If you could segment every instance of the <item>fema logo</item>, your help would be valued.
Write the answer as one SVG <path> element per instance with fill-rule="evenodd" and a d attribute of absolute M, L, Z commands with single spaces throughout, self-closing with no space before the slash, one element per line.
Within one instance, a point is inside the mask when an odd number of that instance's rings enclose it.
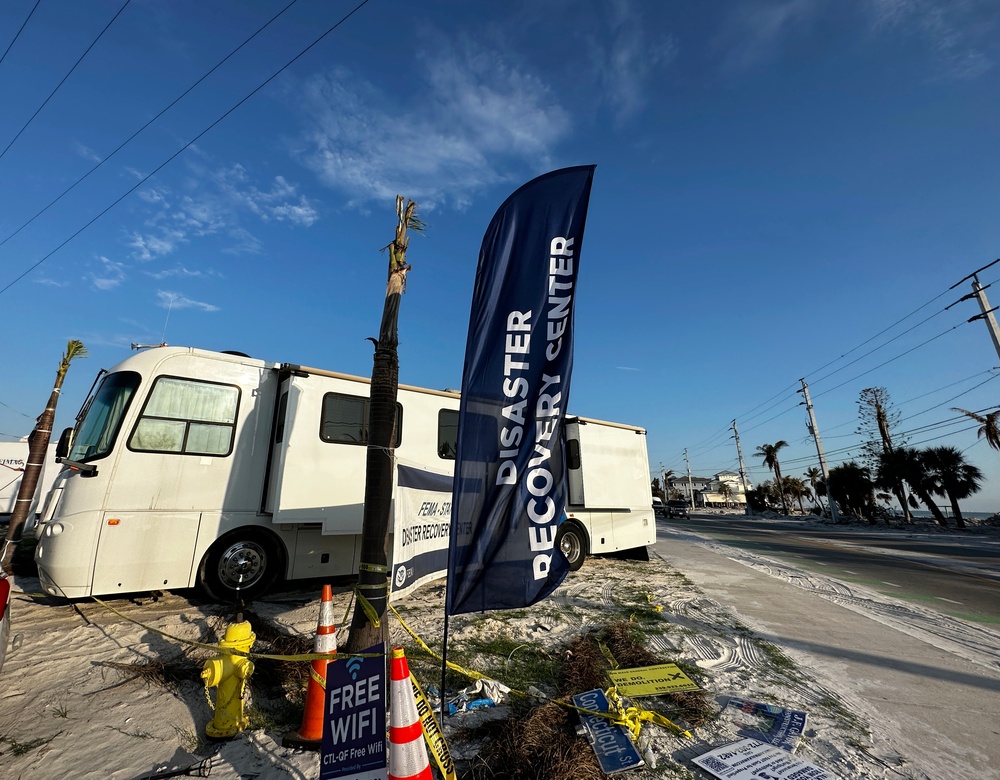
<path fill-rule="evenodd" d="M 406 580 L 406 570 L 405 566 L 401 565 L 397 567 L 395 575 L 395 584 L 397 588 L 402 587 Z"/>

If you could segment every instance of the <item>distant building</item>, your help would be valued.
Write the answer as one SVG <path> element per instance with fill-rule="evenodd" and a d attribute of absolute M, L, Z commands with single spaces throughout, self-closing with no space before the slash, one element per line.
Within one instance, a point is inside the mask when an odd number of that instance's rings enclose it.
<path fill-rule="evenodd" d="M 710 477 L 702 477 L 692 476 L 689 481 L 685 475 L 675 476 L 668 483 L 668 497 L 678 496 L 687 500 L 692 507 L 727 507 L 740 508 L 746 506 L 746 498 L 739 475 L 731 472 L 722 472 Z M 728 488 L 728 497 L 723 490 L 723 484 Z M 753 486 L 747 481 L 748 490 Z"/>

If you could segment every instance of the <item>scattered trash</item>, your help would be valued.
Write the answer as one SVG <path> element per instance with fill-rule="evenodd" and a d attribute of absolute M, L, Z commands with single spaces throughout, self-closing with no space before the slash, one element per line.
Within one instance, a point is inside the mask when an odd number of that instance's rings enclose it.
<path fill-rule="evenodd" d="M 741 736 L 755 738 L 789 751 L 794 752 L 806 727 L 808 715 L 805 711 L 794 710 L 759 702 L 731 697 L 723 712 L 743 727 L 738 732 Z"/>
<path fill-rule="evenodd" d="M 607 673 L 621 695 L 633 697 L 655 695 L 685 691 L 699 690 L 699 686 L 690 679 L 676 664 L 669 663 L 651 666 L 625 669 L 613 669 Z"/>
<path fill-rule="evenodd" d="M 635 745 L 628 729 L 601 715 L 591 715 L 580 711 L 579 716 L 586 737 L 597 757 L 603 772 L 608 776 L 644 766 L 644 762 Z M 610 712 L 610 703 L 602 690 L 595 689 L 572 696 L 574 705 L 582 709 L 594 712 Z"/>
<path fill-rule="evenodd" d="M 755 739 L 748 738 L 709 751 L 692 759 L 696 765 L 723 780 L 760 780 L 764 778 L 771 780 L 840 780 L 837 776 L 805 760 L 794 757 L 786 751 Z"/>
<path fill-rule="evenodd" d="M 495 706 L 502 703 L 510 692 L 510 688 L 494 680 L 484 679 L 479 679 L 472 685 L 465 688 L 453 699 L 448 703 L 448 715 L 454 715 L 460 712 L 477 710 Z"/>

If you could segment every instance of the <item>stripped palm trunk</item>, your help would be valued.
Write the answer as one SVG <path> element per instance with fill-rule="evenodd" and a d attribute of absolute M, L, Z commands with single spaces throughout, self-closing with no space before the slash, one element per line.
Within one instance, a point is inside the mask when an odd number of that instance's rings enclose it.
<path fill-rule="evenodd" d="M 389 517 L 392 497 L 394 459 L 394 442 L 398 381 L 398 319 L 401 295 L 405 290 L 406 276 L 411 267 L 405 262 L 408 245 L 407 228 L 420 232 L 424 225 L 416 218 L 416 204 L 397 195 L 396 206 L 398 221 L 395 238 L 389 245 L 389 266 L 384 308 L 374 357 L 369 406 L 367 463 L 360 568 L 356 600 L 345 652 L 359 653 L 386 638 L 386 617 L 388 594 L 387 550 Z"/>
<path fill-rule="evenodd" d="M 62 387 L 70 364 L 73 359 L 86 356 L 87 350 L 81 341 L 70 340 L 60 362 L 53 387 L 47 404 L 41 415 L 37 418 L 35 426 L 28 438 L 29 452 L 6 534 L 0 560 L 0 568 L 9 574 L 11 570 L 11 562 L 17 546 L 21 539 L 24 525 L 31 513 L 55 419 L 55 413 Z"/>

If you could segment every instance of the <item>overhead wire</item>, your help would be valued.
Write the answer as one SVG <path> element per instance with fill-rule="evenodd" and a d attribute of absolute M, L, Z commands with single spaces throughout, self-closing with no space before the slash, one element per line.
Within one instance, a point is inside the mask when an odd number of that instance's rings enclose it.
<path fill-rule="evenodd" d="M 4 245 L 60 201 L 68 194 L 114 157 L 128 144 L 165 114 L 272 24 L 299 1 L 292 0 L 247 38 L 149 120 L 134 132 L 111 152 L 92 167 L 37 213 L 0 241 L 0 246 Z"/>
<path fill-rule="evenodd" d="M 361 2 L 291 59 L 176 151 L 145 176 L 54 248 L 38 260 L 0 290 L 0 296 L 42 264 L 135 191 L 250 99 L 350 18 L 371 0 L 361 0 Z"/>
<path fill-rule="evenodd" d="M 0 160 L 4 157 L 8 151 L 66 81 L 92 49 L 131 2 L 131 0 L 125 0 L 123 5 L 81 55 L 70 69 L 16 134 L 0 154 Z"/>
<path fill-rule="evenodd" d="M 18 39 L 42 0 L 37 0 L 8 46 L 0 58 L 0 64 L 1 66 L 11 49 Z"/>

